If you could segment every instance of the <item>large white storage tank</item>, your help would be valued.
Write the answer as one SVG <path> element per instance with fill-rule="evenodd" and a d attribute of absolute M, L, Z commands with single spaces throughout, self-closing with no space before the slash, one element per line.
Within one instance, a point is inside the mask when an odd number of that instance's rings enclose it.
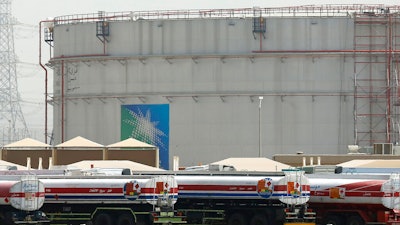
<path fill-rule="evenodd" d="M 52 34 L 53 56 L 50 62 L 54 72 L 54 142 L 57 144 L 79 135 L 105 145 L 130 137 L 159 146 L 161 167 L 169 169 L 173 156 L 179 156 L 181 165 L 185 166 L 211 162 L 230 157 L 269 157 L 278 153 L 294 153 L 299 150 L 308 153 L 346 153 L 348 144 L 354 144 L 354 79 L 354 58 L 352 53 L 354 37 L 354 19 L 350 16 L 317 16 L 269 15 L 265 10 L 260 15 L 258 9 L 237 10 L 106 13 L 56 17 Z M 350 50 L 336 52 L 330 50 Z"/>

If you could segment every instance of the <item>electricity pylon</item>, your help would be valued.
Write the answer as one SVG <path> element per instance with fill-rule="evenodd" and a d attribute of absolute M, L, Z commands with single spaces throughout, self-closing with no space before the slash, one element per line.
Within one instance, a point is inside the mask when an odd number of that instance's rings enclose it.
<path fill-rule="evenodd" d="M 20 103 L 21 99 L 18 91 L 16 67 L 16 57 L 14 49 L 14 37 L 13 28 L 14 22 L 11 13 L 11 0 L 0 0 L 0 145 L 3 145 L 14 142 L 29 136 L 29 132 L 21 109 Z"/>

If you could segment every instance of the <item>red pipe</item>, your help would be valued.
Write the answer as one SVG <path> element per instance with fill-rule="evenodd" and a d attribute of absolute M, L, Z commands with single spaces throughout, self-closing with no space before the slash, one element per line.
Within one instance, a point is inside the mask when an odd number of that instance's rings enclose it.
<path fill-rule="evenodd" d="M 52 20 L 45 20 L 39 22 L 39 64 L 43 69 L 45 72 L 45 129 L 44 133 L 45 137 L 45 142 L 47 145 L 48 141 L 48 71 L 41 61 L 42 55 L 42 45 L 41 47 L 42 34 L 41 30 L 42 28 L 42 23 L 47 22 L 55 22 Z M 61 94 L 61 143 L 63 143 L 65 134 L 64 133 L 64 98 L 65 100 L 64 91 L 64 60 L 62 60 L 61 77 L 62 81 Z M 91 56 L 89 57 L 98 56 L 105 56 L 105 54 L 93 54 L 91 55 L 80 55 L 80 57 L 85 57 Z M 74 56 L 67 57 L 63 56 L 59 57 L 54 57 L 53 59 L 73 58 Z"/>
<path fill-rule="evenodd" d="M 46 21 L 40 21 L 39 24 L 39 65 L 44 69 L 45 73 L 45 129 L 44 133 L 45 137 L 45 141 L 46 145 L 48 143 L 47 139 L 48 135 L 48 72 L 44 65 L 42 64 L 41 59 L 41 27 L 43 26 L 41 26 L 43 22 L 53 22 L 48 20 Z"/>
<path fill-rule="evenodd" d="M 39 22 L 39 64 L 43 69 L 45 72 L 45 129 L 44 133 L 45 137 L 45 142 L 47 145 L 48 141 L 48 71 L 42 62 L 42 48 L 41 44 L 42 38 L 42 31 L 41 33 L 42 27 L 42 23 L 47 22 L 51 22 L 52 24 L 55 20 L 45 20 Z M 64 130 L 64 102 L 65 98 L 64 93 L 64 60 L 62 60 L 61 77 L 62 81 L 61 94 L 61 143 L 64 142 L 64 135 L 65 137 Z M 75 56 L 68 57 L 63 56 L 59 57 L 52 58 L 55 59 L 73 58 Z M 105 56 L 105 54 L 94 54 L 92 55 L 82 55 L 85 56 Z M 105 45 L 104 48 L 105 50 Z"/>

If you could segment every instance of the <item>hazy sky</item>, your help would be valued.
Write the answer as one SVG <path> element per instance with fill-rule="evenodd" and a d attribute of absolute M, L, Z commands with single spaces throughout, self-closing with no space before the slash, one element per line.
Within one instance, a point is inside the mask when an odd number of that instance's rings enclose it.
<path fill-rule="evenodd" d="M 15 49 L 19 62 L 17 66 L 17 70 L 19 90 L 22 100 L 21 105 L 25 119 L 29 128 L 32 132 L 32 137 L 39 140 L 44 141 L 44 75 L 44 71 L 38 66 L 39 56 L 39 33 L 38 26 L 40 21 L 59 16 L 76 14 L 95 13 L 99 11 L 113 12 L 128 11 L 158 10 L 179 9 L 205 9 L 238 8 L 250 8 L 254 6 L 265 7 L 275 7 L 305 5 L 338 4 L 377 4 L 394 5 L 399 4 L 399 0 L 395 0 L 372 1 L 368 0 L 360 1 L 350 1 L 342 0 L 333 2 L 330 0 L 313 0 L 303 1 L 285 0 L 281 1 L 261 0 L 78 0 L 12 0 L 12 14 L 20 25 L 14 26 Z M 42 43 L 42 62 L 46 63 L 48 60 L 47 54 L 49 50 L 47 43 Z M 52 117 L 52 111 L 49 111 L 49 130 L 51 133 Z M 49 82 L 50 93 L 52 90 L 52 78 Z"/>

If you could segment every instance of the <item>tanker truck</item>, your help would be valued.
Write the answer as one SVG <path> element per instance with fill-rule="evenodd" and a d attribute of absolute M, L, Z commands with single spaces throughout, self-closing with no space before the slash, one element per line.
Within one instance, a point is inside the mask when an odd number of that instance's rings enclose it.
<path fill-rule="evenodd" d="M 139 176 L 133 177 L 119 176 L 114 178 L 109 176 L 59 176 L 49 177 L 37 176 L 36 179 L 38 188 L 34 189 L 31 184 L 17 176 L 1 176 L 0 181 L 0 211 L 1 219 L 0 224 L 4 225 L 21 224 L 73 224 L 116 225 L 152 224 L 163 223 L 161 224 L 185 223 L 183 216 L 179 215 L 173 207 L 177 199 L 177 184 L 173 176 Z M 36 217 L 32 215 L 42 215 L 43 218 Z M 15 188 L 19 188 L 17 192 Z"/>
<path fill-rule="evenodd" d="M 326 174 L 306 174 L 309 178 L 311 195 L 309 202 L 309 206 L 316 212 L 318 224 L 347 225 L 362 225 L 371 224 L 394 225 L 400 224 L 400 194 L 400 180 L 398 174 Z"/>
<path fill-rule="evenodd" d="M 307 206 L 307 202 L 310 196 L 310 188 L 308 179 L 301 170 L 272 173 L 249 173 L 233 172 L 209 173 L 187 172 L 180 173 L 164 172 L 138 174 L 127 176 L 41 176 L 37 176 L 38 181 L 43 185 L 43 189 L 34 194 L 40 203 L 31 213 L 39 212 L 45 217 L 40 220 L 21 218 L 10 216 L 10 211 L 14 215 L 24 210 L 18 209 L 7 200 L 13 194 L 8 187 L 15 184 L 21 184 L 18 176 L 1 176 L 0 181 L 0 186 L 3 191 L 0 194 L 0 214 L 3 218 L 1 223 L 6 225 L 34 223 L 63 224 L 120 225 L 182 224 L 217 224 L 240 225 L 278 225 L 282 224 L 299 225 L 314 225 L 315 215 Z M 12 197 L 23 199 L 26 194 L 21 193 Z"/>

